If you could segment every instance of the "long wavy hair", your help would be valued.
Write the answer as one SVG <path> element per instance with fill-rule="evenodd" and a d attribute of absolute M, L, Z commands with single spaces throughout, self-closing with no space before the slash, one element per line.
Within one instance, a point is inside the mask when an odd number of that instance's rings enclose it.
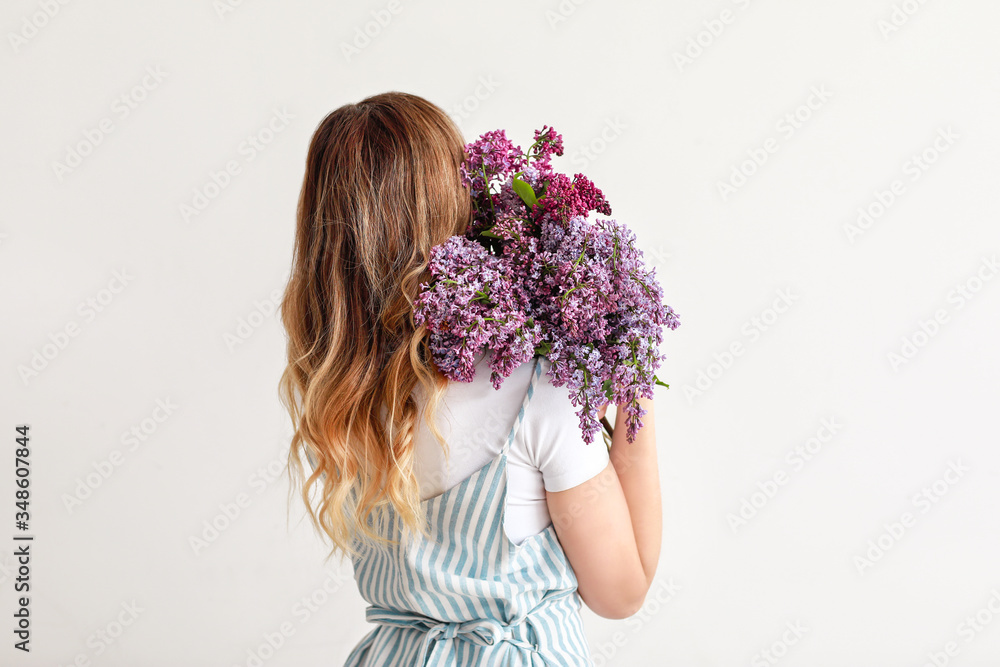
<path fill-rule="evenodd" d="M 335 109 L 320 122 L 310 141 L 296 215 L 297 221 L 292 269 L 279 311 L 287 336 L 287 364 L 279 383 L 279 395 L 295 426 L 289 453 L 290 499 L 298 487 L 314 527 L 329 536 L 333 553 L 358 554 L 357 538 L 387 543 L 377 530 L 387 518 L 386 505 L 392 505 L 404 527 L 426 535 L 425 516 L 413 467 L 414 438 L 420 415 L 415 393 L 424 397 L 423 418 L 448 455 L 448 448 L 433 419 L 447 380 L 431 362 L 426 329 L 415 327 L 412 307 L 421 282 L 427 281 L 430 248 L 453 235 L 464 233 L 472 215 L 470 194 L 461 181 L 459 167 L 465 156 L 462 134 L 443 110 L 419 96 L 390 91 Z M 320 490 L 314 506 L 312 498 L 316 486 Z M 304 471 L 303 454 L 312 470 Z"/>

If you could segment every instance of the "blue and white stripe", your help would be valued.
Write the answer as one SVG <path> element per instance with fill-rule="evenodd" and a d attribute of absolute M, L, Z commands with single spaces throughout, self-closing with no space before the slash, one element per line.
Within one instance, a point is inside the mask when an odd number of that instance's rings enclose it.
<path fill-rule="evenodd" d="M 369 602 L 365 619 L 377 625 L 350 653 L 344 667 L 491 665 L 520 666 L 593 666 L 580 614 L 581 602 L 574 573 L 559 542 L 553 525 L 515 545 L 503 529 L 507 492 L 507 453 L 523 420 L 543 368 L 535 356 L 530 383 L 516 419 L 499 454 L 459 484 L 425 501 L 430 536 L 409 535 L 403 542 L 401 524 L 390 507 L 387 533 L 401 542 L 388 548 L 365 543 L 352 564 L 361 596 Z"/>

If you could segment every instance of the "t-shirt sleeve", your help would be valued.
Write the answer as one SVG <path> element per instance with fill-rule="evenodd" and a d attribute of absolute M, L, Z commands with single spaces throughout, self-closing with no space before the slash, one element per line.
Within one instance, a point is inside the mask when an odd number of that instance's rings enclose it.
<path fill-rule="evenodd" d="M 528 407 L 520 431 L 529 458 L 541 473 L 545 490 L 555 492 L 567 490 L 591 479 L 604 470 L 610 460 L 608 450 L 599 431 L 589 445 L 584 440 L 576 412 L 578 408 L 570 402 L 569 388 L 553 386 L 547 374 L 551 364 L 542 357 L 542 375 L 538 378 L 536 388 Z"/>

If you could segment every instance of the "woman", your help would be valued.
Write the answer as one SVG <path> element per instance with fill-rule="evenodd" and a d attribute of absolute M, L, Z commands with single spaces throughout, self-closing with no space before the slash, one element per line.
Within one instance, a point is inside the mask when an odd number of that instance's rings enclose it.
<path fill-rule="evenodd" d="M 480 355 L 473 383 L 448 383 L 431 362 L 426 331 L 413 325 L 412 304 L 428 274 L 429 249 L 451 236 L 463 233 L 471 218 L 470 197 L 459 177 L 465 141 L 443 110 L 417 96 L 390 91 L 335 110 L 322 120 L 311 139 L 298 208 L 293 269 L 282 304 L 282 321 L 288 333 L 288 365 L 281 381 L 281 396 L 295 426 L 289 462 L 314 525 L 331 539 L 333 550 L 350 556 L 361 595 L 369 602 L 366 618 L 377 625 L 350 651 L 346 665 L 592 665 L 580 615 L 580 600 L 602 617 L 622 619 L 638 611 L 655 574 L 661 543 L 661 508 L 652 401 L 643 399 L 645 425 L 631 444 L 617 428 L 611 446 L 584 443 L 567 390 L 550 384 L 547 361 L 539 357 L 515 370 L 497 391 L 490 384 L 485 352 Z M 304 454 L 312 470 L 307 476 L 300 457 Z"/>

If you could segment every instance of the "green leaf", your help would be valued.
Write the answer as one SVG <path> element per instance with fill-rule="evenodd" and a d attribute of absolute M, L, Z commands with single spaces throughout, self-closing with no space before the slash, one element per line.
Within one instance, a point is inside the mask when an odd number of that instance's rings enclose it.
<path fill-rule="evenodd" d="M 512 186 L 514 190 L 529 207 L 534 207 L 537 202 L 537 198 L 531 186 L 525 181 L 515 177 L 512 180 Z"/>
<path fill-rule="evenodd" d="M 537 355 L 547 355 L 551 349 L 551 344 L 547 341 L 543 341 L 541 345 L 535 347 L 534 353 Z"/>
<path fill-rule="evenodd" d="M 501 239 L 502 237 L 492 232 L 488 229 L 480 232 L 480 236 L 497 239 Z"/>
<path fill-rule="evenodd" d="M 605 395 L 609 400 L 612 399 L 613 395 L 612 381 L 610 379 L 606 379 L 602 385 L 602 389 Z"/>
<path fill-rule="evenodd" d="M 654 375 L 653 379 L 655 384 L 663 386 L 667 388 L 669 388 L 669 384 L 664 383 L 660 380 Z"/>

